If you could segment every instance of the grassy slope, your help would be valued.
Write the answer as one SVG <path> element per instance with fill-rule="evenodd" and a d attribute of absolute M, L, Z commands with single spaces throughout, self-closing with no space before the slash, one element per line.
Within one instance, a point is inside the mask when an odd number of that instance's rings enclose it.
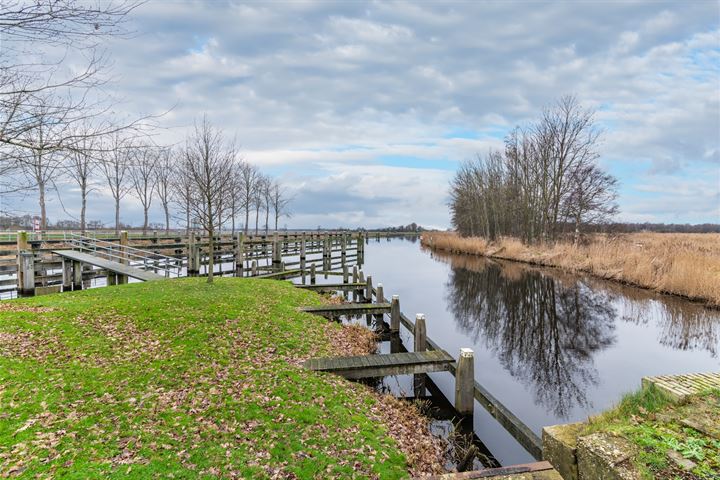
<path fill-rule="evenodd" d="M 213 286 L 195 278 L 97 289 L 0 303 L 0 475 L 14 473 L 29 477 L 42 473 L 78 478 L 168 476 L 182 478 L 222 474 L 255 477 L 294 473 L 301 477 L 358 475 L 388 478 L 406 477 L 406 461 L 382 426 L 368 418 L 376 400 L 363 387 L 326 375 L 313 374 L 297 366 L 300 358 L 329 351 L 324 319 L 296 312 L 296 306 L 318 303 L 318 297 L 284 283 L 258 280 L 218 279 Z"/>
<path fill-rule="evenodd" d="M 596 432 L 610 432 L 621 436 L 631 441 L 639 449 L 633 461 L 645 478 L 687 478 L 683 472 L 669 460 L 667 452 L 673 450 L 683 457 L 696 463 L 696 467 L 692 471 L 696 478 L 705 479 L 716 479 L 720 474 L 720 439 L 684 425 L 683 420 L 688 419 L 703 425 L 703 429 L 713 430 L 716 436 L 720 431 L 720 390 L 710 391 L 693 398 L 686 404 L 676 405 L 654 388 L 648 388 L 625 396 L 617 407 L 597 417 L 593 417 L 580 435 Z"/>

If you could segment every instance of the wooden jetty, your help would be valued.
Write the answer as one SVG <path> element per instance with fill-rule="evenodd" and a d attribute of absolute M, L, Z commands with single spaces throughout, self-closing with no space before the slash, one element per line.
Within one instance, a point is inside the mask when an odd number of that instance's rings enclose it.
<path fill-rule="evenodd" d="M 714 372 L 710 373 L 700 373 L 676 375 L 669 375 L 642 377 L 642 387 L 646 388 L 652 385 L 675 401 L 681 403 L 689 397 L 711 389 L 720 389 L 720 372 Z"/>
<path fill-rule="evenodd" d="M 119 275 L 123 275 L 143 281 L 163 280 L 165 277 L 154 273 L 117 262 L 105 259 L 97 256 L 82 252 L 73 250 L 56 250 L 52 252 L 66 260 L 95 266 L 105 270 Z"/>
<path fill-rule="evenodd" d="M 514 465 L 496 468 L 489 468 L 480 470 L 456 473 L 451 473 L 433 476 L 424 476 L 423 479 L 428 480 L 459 480 L 482 479 L 509 480 L 562 480 L 561 476 L 552 466 L 549 462 L 545 461 L 531 463 Z"/>
<path fill-rule="evenodd" d="M 390 313 L 392 307 L 390 303 L 369 303 L 367 304 L 352 304 L 326 305 L 314 307 L 302 307 L 298 310 L 305 312 L 332 318 L 345 315 L 358 315 L 369 314 L 374 315 Z"/>
<path fill-rule="evenodd" d="M 328 284 L 302 285 L 297 285 L 297 288 L 311 290 L 319 292 L 349 291 L 353 291 L 362 289 L 366 288 L 366 283 L 330 283 Z"/>
<path fill-rule="evenodd" d="M 305 362 L 305 367 L 311 370 L 333 373 L 349 379 L 355 379 L 410 374 L 428 373 L 448 370 L 451 364 L 456 360 L 445 351 L 427 351 L 425 352 L 411 352 L 357 356 L 312 358 Z"/>

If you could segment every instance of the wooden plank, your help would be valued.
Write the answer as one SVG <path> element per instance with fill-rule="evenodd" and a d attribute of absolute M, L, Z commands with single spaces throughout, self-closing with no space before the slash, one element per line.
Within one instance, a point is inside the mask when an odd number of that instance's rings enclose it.
<path fill-rule="evenodd" d="M 392 354 L 371 355 L 344 357 L 329 357 L 310 359 L 305 362 L 305 367 L 312 370 L 329 372 L 353 379 L 392 375 L 425 373 L 448 370 L 454 359 L 444 351 L 431 351 L 429 352 L 407 352 Z"/>
<path fill-rule="evenodd" d="M 353 304 L 327 305 L 315 307 L 303 307 L 299 309 L 300 311 L 324 316 L 333 316 L 367 314 L 375 314 L 390 313 L 390 303 L 381 303 L 379 304 Z"/>
<path fill-rule="evenodd" d="M 53 253 L 65 258 L 88 264 L 107 270 L 141 280 L 146 281 L 162 280 L 166 278 L 160 275 L 116 262 L 104 259 L 96 256 L 81 252 L 72 250 L 54 250 Z"/>

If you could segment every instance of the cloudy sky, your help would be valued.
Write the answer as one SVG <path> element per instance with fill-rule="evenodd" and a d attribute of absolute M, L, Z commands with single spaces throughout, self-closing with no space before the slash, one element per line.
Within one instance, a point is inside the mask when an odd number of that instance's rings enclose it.
<path fill-rule="evenodd" d="M 717 1 L 650 2 L 622 1 L 541 3 L 532 1 L 440 2 L 203 2 L 150 0 L 131 14 L 132 38 L 113 40 L 107 49 L 114 61 L 112 92 L 123 101 L 120 108 L 133 113 L 156 113 L 173 108 L 162 120 L 164 141 L 177 141 L 202 113 L 238 140 L 246 160 L 277 176 L 292 189 L 294 216 L 285 222 L 289 227 L 382 226 L 415 222 L 433 227 L 448 227 L 447 184 L 460 163 L 501 145 L 503 136 L 514 126 L 533 120 L 547 104 L 564 94 L 575 94 L 585 106 L 597 109 L 597 121 L 605 132 L 601 149 L 601 164 L 620 179 L 621 221 L 720 223 L 720 8 Z M 99 190 L 91 200 L 89 217 L 112 222 L 109 197 Z M 139 207 L 130 198 L 123 204 L 123 221 L 139 221 Z M 55 202 L 50 211 L 52 221 L 66 216 Z M 70 192 L 65 205 L 72 212 Z"/>

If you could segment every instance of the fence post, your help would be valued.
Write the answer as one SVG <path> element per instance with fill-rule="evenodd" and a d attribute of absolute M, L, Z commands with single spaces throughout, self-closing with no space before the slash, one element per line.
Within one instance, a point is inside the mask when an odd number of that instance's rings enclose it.
<path fill-rule="evenodd" d="M 461 348 L 455 376 L 455 408 L 460 415 L 469 416 L 473 416 L 474 400 L 474 353 L 472 349 L 466 348 Z"/>
<path fill-rule="evenodd" d="M 251 264 L 251 274 L 252 276 L 256 276 L 257 274 L 257 261 L 255 260 L 253 260 Z"/>
<path fill-rule="evenodd" d="M 304 231 L 301 236 L 300 245 L 300 268 L 303 274 L 304 275 L 306 264 L 306 235 Z"/>
<path fill-rule="evenodd" d="M 128 231 L 121 231 L 119 239 L 120 249 L 120 263 L 127 265 L 129 264 L 127 247 L 128 247 Z M 117 284 L 128 284 L 128 277 L 125 275 L 117 275 Z"/>
<path fill-rule="evenodd" d="M 312 263 L 310 269 L 310 284 L 313 285 L 316 283 L 316 267 L 315 263 Z"/>
<path fill-rule="evenodd" d="M 427 349 L 427 336 L 425 315 L 419 312 L 416 316 L 414 332 L 414 352 L 425 352 Z M 413 385 L 415 397 L 420 397 L 424 395 L 426 388 L 426 374 L 415 374 L 413 377 Z"/>
<path fill-rule="evenodd" d="M 272 270 L 276 272 L 280 270 L 280 265 L 282 261 L 282 254 L 279 240 L 275 239 L 272 244 Z"/>
<path fill-rule="evenodd" d="M 235 258 L 235 270 L 236 276 L 242 277 L 243 273 L 244 263 L 244 237 L 243 233 L 238 233 L 236 245 Z"/>
<path fill-rule="evenodd" d="M 391 302 L 391 326 L 390 324 L 391 333 L 398 333 L 400 328 L 400 310 L 399 295 L 393 295 Z"/>
<path fill-rule="evenodd" d="M 372 303 L 373 295 L 373 293 L 372 276 L 368 275 L 366 282 L 366 291 L 365 295 L 367 303 Z"/>

